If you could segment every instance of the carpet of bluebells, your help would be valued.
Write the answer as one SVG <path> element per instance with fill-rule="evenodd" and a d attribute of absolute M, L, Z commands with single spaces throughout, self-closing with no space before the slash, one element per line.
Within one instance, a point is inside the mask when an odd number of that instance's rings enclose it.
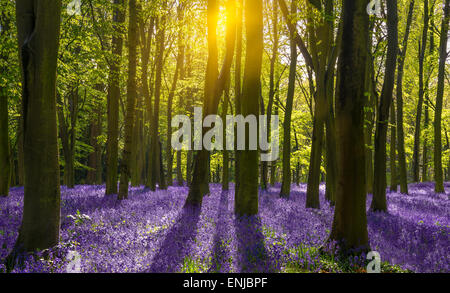
<path fill-rule="evenodd" d="M 320 187 L 321 210 L 305 209 L 306 185 L 293 185 L 290 199 L 278 198 L 279 185 L 260 193 L 259 204 L 260 212 L 258 216 L 238 220 L 234 215 L 234 191 L 222 192 L 220 185 L 211 184 L 211 195 L 205 196 L 201 211 L 183 207 L 188 191 L 188 187 L 171 187 L 167 190 L 152 192 L 141 187 L 130 188 L 129 199 L 121 201 L 104 195 L 104 186 L 76 186 L 73 190 L 62 187 L 60 244 L 50 250 L 27 257 L 23 267 L 16 267 L 12 272 L 66 272 L 70 264 L 69 251 L 76 251 L 81 257 L 81 272 L 341 272 L 346 270 L 338 264 L 345 260 L 332 256 L 324 257 L 318 248 L 328 239 L 333 218 L 333 209 L 324 198 L 324 185 Z M 424 272 L 450 272 L 450 198 L 450 183 L 445 183 L 446 194 L 435 194 L 433 183 L 410 184 L 410 194 L 388 193 L 388 213 L 368 213 L 368 230 L 371 249 L 380 252 L 381 260 L 401 271 Z M 23 188 L 12 188 L 9 198 L 0 198 L 0 264 L 13 247 L 21 220 L 23 201 Z M 359 258 L 349 258 L 344 261 L 349 266 L 360 267 L 364 255 Z M 371 201 L 371 196 L 367 197 L 367 208 Z"/>

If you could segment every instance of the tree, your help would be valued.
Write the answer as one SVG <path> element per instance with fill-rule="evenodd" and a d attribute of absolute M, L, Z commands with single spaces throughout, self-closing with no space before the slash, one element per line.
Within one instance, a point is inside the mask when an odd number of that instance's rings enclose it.
<path fill-rule="evenodd" d="M 259 113 L 259 99 L 261 83 L 260 79 L 262 62 L 263 46 L 263 7 L 262 0 L 247 0 L 244 5 L 245 17 L 245 27 L 247 44 L 253 44 L 246 47 L 246 53 L 242 92 L 241 109 L 243 116 L 253 115 L 257 116 Z M 258 150 L 248 150 L 248 140 L 246 137 L 246 150 L 240 151 L 240 163 L 239 170 L 240 184 L 235 204 L 235 211 L 237 215 L 253 215 L 258 213 L 258 155 Z"/>
<path fill-rule="evenodd" d="M 406 167 L 405 148 L 405 144 L 403 124 L 403 84 L 404 66 L 408 43 L 408 41 L 412 19 L 414 7 L 414 0 L 412 0 L 410 3 L 406 27 L 401 50 L 399 50 L 398 62 L 397 77 L 396 97 L 397 107 L 397 141 L 399 170 L 399 174 L 400 192 L 403 194 L 408 194 L 407 175 Z"/>
<path fill-rule="evenodd" d="M 368 248 L 368 238 L 366 212 L 365 170 L 364 124 L 364 112 L 365 72 L 369 31 L 369 19 L 366 12 L 367 0 L 343 0 L 343 31 L 338 64 L 338 73 L 339 77 L 336 98 L 337 164 L 338 164 L 335 212 L 330 239 L 337 241 L 340 245 L 340 249 L 344 251 L 357 248 Z"/>
<path fill-rule="evenodd" d="M 333 104 L 334 69 L 337 56 L 337 50 L 335 46 L 339 41 L 339 32 L 333 39 L 333 1 L 327 0 L 321 4 L 314 1 L 309 1 L 313 7 L 321 12 L 321 16 L 319 20 L 315 20 L 311 10 L 308 23 L 310 42 L 310 49 L 316 84 L 313 124 L 313 129 L 310 160 L 309 164 L 306 207 L 311 208 L 320 208 L 319 194 L 320 174 L 320 170 L 322 155 L 322 151 L 324 144 L 324 128 L 326 125 L 326 137 L 327 177 L 326 196 L 329 200 L 333 201 L 336 186 L 335 183 L 336 163 L 335 158 L 335 126 Z"/>
<path fill-rule="evenodd" d="M 286 101 L 286 107 L 284 120 L 283 125 L 283 131 L 284 135 L 283 142 L 283 169 L 282 184 L 280 192 L 280 197 L 288 198 L 290 193 L 291 181 L 291 168 L 290 164 L 291 154 L 291 120 L 293 103 L 295 88 L 295 80 L 297 64 L 297 50 L 295 40 L 295 36 L 293 32 L 290 32 L 290 67 L 288 89 Z M 295 0 L 291 1 L 291 13 L 295 16 L 297 12 L 297 8 Z"/>
<path fill-rule="evenodd" d="M 0 84 L 0 197 L 4 196 L 8 196 L 9 192 L 10 179 L 11 175 L 10 152 L 10 147 L 8 117 L 8 100 L 6 88 L 3 84 Z M 0 23 L 1 29 L 0 36 L 3 41 L 9 31 L 10 23 L 10 19 L 2 12 L 0 15 Z M 7 59 L 6 54 L 3 49 L 0 53 L 0 59 Z M 6 70 L 5 66 L 0 66 L 2 73 L 7 71 Z"/>
<path fill-rule="evenodd" d="M 101 103 L 97 103 L 94 107 L 94 110 L 92 114 L 92 120 L 90 126 L 90 139 L 89 137 L 90 144 L 94 149 L 89 156 L 88 160 L 90 169 L 87 176 L 87 182 L 90 184 L 102 184 L 102 147 L 99 141 L 99 137 L 102 132 L 102 120 L 103 116 Z M 100 84 L 96 86 L 99 91 L 105 86 Z"/>
<path fill-rule="evenodd" d="M 6 93 L 3 87 L 0 90 L 0 167 L 0 196 L 8 196 L 9 192 L 10 174 L 10 148 L 9 143 L 8 120 L 8 102 Z"/>
<path fill-rule="evenodd" d="M 208 28 L 208 58 L 205 82 L 205 88 L 203 102 L 203 114 L 205 117 L 217 114 L 220 98 L 224 91 L 227 83 L 230 77 L 230 72 L 233 60 L 236 36 L 236 27 L 234 23 L 236 12 L 236 7 L 235 0 L 231 0 L 227 1 L 226 50 L 223 64 L 219 75 L 218 68 L 217 35 L 216 36 L 217 22 L 217 16 L 219 9 L 219 3 L 214 0 L 208 0 L 207 16 Z M 201 206 L 203 196 L 209 192 L 209 165 L 210 155 L 207 149 L 203 148 L 196 153 L 194 160 L 193 173 L 188 196 L 186 200 L 186 205 Z M 202 128 L 202 138 L 208 130 L 207 128 Z"/>
<path fill-rule="evenodd" d="M 442 127 L 442 112 L 444 89 L 445 70 L 447 55 L 447 47 L 450 13 L 450 0 L 446 0 L 445 3 L 440 35 L 440 50 L 438 78 L 434 124 L 434 166 L 435 188 L 435 193 L 444 193 L 442 160 L 442 135 L 441 131 Z"/>
<path fill-rule="evenodd" d="M 184 56 L 184 50 L 183 30 L 182 26 L 183 20 L 183 3 L 179 3 L 177 11 L 178 19 L 180 26 L 178 33 L 178 52 L 175 70 L 173 80 L 169 94 L 168 100 L 167 113 L 167 120 L 169 121 L 167 131 L 167 142 L 166 146 L 167 166 L 167 183 L 170 187 L 173 183 L 173 174 L 172 176 L 173 168 L 173 159 L 171 141 L 172 132 L 172 128 L 170 124 L 172 117 L 172 105 L 178 80 L 179 78 L 183 78 Z"/>
<path fill-rule="evenodd" d="M 236 30 L 236 55 L 234 79 L 235 107 L 235 114 L 237 115 L 241 114 L 241 100 L 242 88 L 241 86 L 242 82 L 241 78 L 242 64 L 242 46 L 243 24 L 243 0 L 237 0 Z M 240 162 L 240 151 L 238 151 L 236 146 L 234 153 L 235 157 L 235 199 L 236 199 L 238 192 L 240 184 L 239 168 Z M 235 141 L 237 147 L 237 133 L 235 130 Z"/>
<path fill-rule="evenodd" d="M 23 98 L 24 144 L 25 170 L 24 205 L 22 222 L 16 244 L 8 259 L 9 265 L 14 266 L 16 257 L 23 251 L 29 252 L 46 249 L 55 245 L 59 242 L 60 215 L 60 196 L 56 106 L 56 72 L 59 41 L 61 5 L 61 1 L 47 0 L 38 1 L 16 0 L 16 10 L 19 50 L 22 71 L 23 83 L 22 94 Z"/>
<path fill-rule="evenodd" d="M 389 113 L 390 106 L 393 98 L 393 92 L 395 77 L 395 73 L 398 51 L 398 29 L 397 0 L 387 1 L 387 17 L 388 39 L 388 45 L 385 69 L 385 76 L 378 109 L 377 122 L 375 134 L 374 187 L 373 199 L 372 202 L 371 209 L 375 211 L 387 211 L 386 198 L 386 144 Z"/>
<path fill-rule="evenodd" d="M 66 104 L 58 93 L 57 98 L 58 105 L 57 109 L 59 132 L 62 144 L 63 154 L 65 164 L 64 167 L 64 184 L 69 188 L 74 188 L 75 182 L 75 147 L 76 133 L 80 103 L 79 87 L 75 86 L 70 91 L 67 96 L 64 97 L 64 101 L 68 101 L 67 107 Z M 68 114 L 66 115 L 64 110 L 66 105 Z"/>
<path fill-rule="evenodd" d="M 166 13 L 167 1 L 163 1 L 162 6 L 163 14 L 159 17 L 156 39 L 155 79 L 154 86 L 154 101 L 151 125 L 150 136 L 149 171 L 151 169 L 151 175 L 147 180 L 151 181 L 148 185 L 152 191 L 156 190 L 156 183 L 158 183 L 161 190 L 166 188 L 165 176 L 161 171 L 161 151 L 159 137 L 159 117 L 162 81 L 162 74 L 164 62 L 165 37 L 166 29 L 166 20 L 167 16 Z"/>
<path fill-rule="evenodd" d="M 120 76 L 121 60 L 123 48 L 123 36 L 122 25 L 125 20 L 125 0 L 114 0 L 113 19 L 113 23 L 114 33 L 112 39 L 112 55 L 110 63 L 110 68 L 108 84 L 107 120 L 108 118 L 107 129 L 107 138 L 106 185 L 106 195 L 117 194 L 117 190 L 118 174 L 117 170 L 118 166 L 118 148 L 119 126 L 119 118 L 120 80 Z"/>
<path fill-rule="evenodd" d="M 121 172 L 118 199 L 126 199 L 128 196 L 128 186 L 130 175 L 130 160 L 132 144 L 133 144 L 132 135 L 137 93 L 136 83 L 137 51 L 138 34 L 137 29 L 137 24 L 138 18 L 137 13 L 136 0 L 129 0 L 129 16 L 128 39 L 128 56 L 129 60 L 128 69 L 127 94 L 127 103 L 125 123 L 125 141 L 120 170 Z"/>
<path fill-rule="evenodd" d="M 422 36 L 422 40 L 420 44 L 419 53 L 419 95 L 416 115 L 415 126 L 414 140 L 413 159 L 413 178 L 414 182 L 419 182 L 419 155 L 420 147 L 421 125 L 421 120 L 423 104 L 424 92 L 424 78 L 423 76 L 425 56 L 426 50 L 428 33 L 429 23 L 429 17 L 428 0 L 424 0 L 424 5 L 423 16 L 424 22 Z"/>
<path fill-rule="evenodd" d="M 390 161 L 390 170 L 391 174 L 390 179 L 390 191 L 396 192 L 397 190 L 397 180 L 396 151 L 396 116 L 395 105 L 393 102 L 390 108 Z"/>

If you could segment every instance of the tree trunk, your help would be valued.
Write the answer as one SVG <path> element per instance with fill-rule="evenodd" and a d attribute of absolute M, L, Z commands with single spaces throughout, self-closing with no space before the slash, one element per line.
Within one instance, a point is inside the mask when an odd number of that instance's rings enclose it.
<path fill-rule="evenodd" d="M 358 248 L 369 248 L 368 239 L 366 209 L 365 175 L 364 117 L 363 109 L 364 109 L 365 72 L 369 31 L 369 18 L 366 12 L 367 1 L 361 0 L 343 0 L 343 30 L 341 48 L 339 56 L 338 72 L 339 76 L 336 106 L 337 154 L 338 171 L 337 176 L 336 203 L 334 218 L 330 239 L 338 242 L 342 251 Z"/>
<path fill-rule="evenodd" d="M 390 120 L 391 118 L 390 127 L 390 173 L 391 177 L 390 184 L 390 191 L 396 192 L 397 190 L 397 176 L 396 167 L 397 169 L 396 162 L 396 130 L 395 107 L 394 103 L 392 103 L 390 111 Z"/>
<path fill-rule="evenodd" d="M 237 0 L 238 7 L 237 11 L 236 24 L 236 53 L 235 70 L 234 81 L 235 89 L 234 87 L 235 97 L 235 115 L 241 114 L 241 90 L 242 92 L 241 83 L 242 59 L 242 46 L 243 24 L 243 10 L 244 0 Z M 240 184 L 239 168 L 240 162 L 240 151 L 237 150 L 237 133 L 235 128 L 235 139 L 236 147 L 234 152 L 235 158 L 235 201 L 236 201 Z"/>
<path fill-rule="evenodd" d="M 107 129 L 107 144 L 106 181 L 106 195 L 117 194 L 118 170 L 118 148 L 119 126 L 119 118 L 120 82 L 120 72 L 123 47 L 123 31 L 122 26 L 125 20 L 126 5 L 124 0 L 114 0 L 113 19 L 113 27 L 114 33 L 112 39 L 112 55 L 110 63 L 108 84 L 107 115 L 108 124 Z"/>
<path fill-rule="evenodd" d="M 375 136 L 374 185 L 374 191 L 371 209 L 375 211 L 387 211 L 386 196 L 386 146 L 389 112 L 390 107 L 393 96 L 396 63 L 398 51 L 398 31 L 397 0 L 393 0 L 388 2 L 387 3 L 387 18 L 388 40 L 388 45 L 385 69 L 385 76 L 380 101 L 378 108 L 376 129 Z"/>
<path fill-rule="evenodd" d="M 261 79 L 260 81 L 263 49 L 263 5 L 262 0 L 247 0 L 244 5 L 245 17 L 245 26 L 247 43 L 253 46 L 246 46 L 246 54 L 242 93 L 241 110 L 244 117 L 251 115 L 259 115 L 259 98 L 261 86 Z M 246 150 L 240 151 L 240 164 L 239 168 L 240 184 L 235 205 L 235 211 L 237 215 L 254 215 L 258 213 L 258 160 L 258 150 L 249 150 L 246 142 Z"/>
<path fill-rule="evenodd" d="M 8 128 L 8 103 L 6 91 L 6 88 L 0 87 L 0 197 L 4 197 L 8 196 L 9 192 L 10 176 L 11 176 L 10 171 L 11 171 L 10 156 L 9 133 Z"/>
<path fill-rule="evenodd" d="M 228 191 L 229 189 L 229 152 L 226 148 L 226 143 L 224 140 L 224 144 L 222 154 L 223 155 L 222 160 L 223 164 L 222 173 L 222 190 L 224 191 Z M 228 82 L 225 89 L 224 97 L 222 107 L 222 121 L 226 121 L 226 117 L 228 112 L 229 94 L 230 83 Z"/>
<path fill-rule="evenodd" d="M 440 38 L 440 52 L 439 65 L 438 80 L 435 111 L 434 126 L 434 165 L 435 187 L 435 193 L 444 193 L 442 160 L 442 138 L 441 127 L 443 100 L 445 80 L 445 70 L 447 55 L 447 46 L 449 25 L 450 13 L 450 0 L 445 0 L 444 14 L 441 27 Z"/>
<path fill-rule="evenodd" d="M 291 31 L 290 36 L 290 67 L 288 89 L 286 101 L 285 117 L 283 123 L 283 162 L 282 160 L 283 167 L 282 184 L 280 192 L 280 197 L 289 198 L 290 193 L 291 179 L 291 168 L 290 164 L 291 148 L 291 119 L 293 103 L 295 88 L 295 82 L 297 63 L 297 50 L 295 40 L 295 36 Z M 291 5 L 291 11 L 292 15 L 296 15 L 297 9 L 296 2 L 292 0 Z"/>
<path fill-rule="evenodd" d="M 127 94 L 127 104 L 125 122 L 125 141 L 120 169 L 120 179 L 118 199 L 120 200 L 128 198 L 128 185 L 131 173 L 130 172 L 130 163 L 131 149 L 133 144 L 132 137 L 137 92 L 136 83 L 137 52 L 137 43 L 138 39 L 137 26 L 137 13 L 136 0 L 129 0 L 129 11 L 128 42 L 128 56 L 129 60 L 128 69 Z"/>
<path fill-rule="evenodd" d="M 366 106 L 365 114 L 364 137 L 366 149 L 365 153 L 366 187 L 366 194 L 373 194 L 373 178 L 374 174 L 373 165 L 373 131 L 375 115 L 376 105 L 376 101 L 377 99 L 373 81 L 374 72 L 372 56 L 372 42 L 368 42 L 368 49 L 369 55 L 367 59 L 366 69 L 365 76 L 365 108 Z M 372 37 L 373 33 L 374 22 L 370 20 L 369 27 L 369 39 L 373 38 Z"/>
<path fill-rule="evenodd" d="M 231 0 L 227 1 L 226 50 L 224 61 L 220 74 L 218 74 L 218 65 L 217 38 L 216 34 L 217 24 L 217 15 L 219 11 L 219 3 L 215 0 L 208 0 L 208 58 L 203 106 L 203 113 L 204 117 L 216 114 L 218 109 L 219 102 L 230 76 L 230 73 L 234 52 L 236 36 L 236 27 L 234 22 L 236 11 L 236 5 L 235 0 Z M 203 196 L 209 192 L 209 182 L 210 154 L 207 149 L 203 148 L 197 152 L 194 159 L 193 172 L 193 176 L 188 196 L 186 200 L 186 205 L 201 206 Z M 202 138 L 208 129 L 202 127 Z"/>
<path fill-rule="evenodd" d="M 414 140 L 413 159 L 413 178 L 414 182 L 419 182 L 419 160 L 421 129 L 421 119 L 423 103 L 424 91 L 424 81 L 423 75 L 424 63 L 427 41 L 429 22 L 429 17 L 428 0 L 424 0 L 424 23 L 422 35 L 422 41 L 420 45 L 419 52 L 419 93 L 418 104 L 416 113 L 415 128 Z"/>
<path fill-rule="evenodd" d="M 151 129 L 151 135 L 150 142 L 151 144 L 149 158 L 149 167 L 152 171 L 152 176 L 147 180 L 151 180 L 149 186 L 152 191 L 156 191 L 156 183 L 158 183 L 160 189 L 166 189 L 164 174 L 161 174 L 160 165 L 160 156 L 159 151 L 162 151 L 159 147 L 159 118 L 160 102 L 162 82 L 162 72 L 163 70 L 165 42 L 166 16 L 167 1 L 163 1 L 162 8 L 163 13 L 160 17 L 158 25 L 158 31 L 156 37 L 156 73 L 155 78 L 154 101 Z"/>
<path fill-rule="evenodd" d="M 271 130 L 271 119 L 273 108 L 273 102 L 275 94 L 275 67 L 278 57 L 279 36 L 278 29 L 278 9 L 277 0 L 272 0 L 273 4 L 272 15 L 273 39 L 273 44 L 272 55 L 270 59 L 270 65 L 269 88 L 269 96 L 267 108 L 267 135 L 269 139 Z M 268 162 L 262 162 L 263 165 L 261 177 L 262 181 L 262 189 L 267 191 L 268 171 Z"/>
<path fill-rule="evenodd" d="M 62 146 L 64 160 L 65 164 L 64 169 L 64 184 L 69 188 L 74 188 L 75 182 L 75 150 L 76 130 L 78 117 L 79 103 L 79 97 L 78 86 L 71 89 L 68 95 L 68 116 L 66 117 L 64 113 L 64 103 L 58 94 L 58 106 L 57 111 L 59 123 L 60 135 Z"/>
<path fill-rule="evenodd" d="M 88 166 L 92 169 L 88 171 L 87 178 L 87 184 L 96 184 L 100 185 L 102 181 L 102 176 L 101 153 L 101 146 L 98 141 L 98 138 L 101 134 L 102 113 L 101 112 L 101 104 L 99 103 L 96 107 L 92 116 L 92 121 L 90 125 L 90 145 L 94 148 L 93 152 L 89 154 L 88 162 Z"/>
<path fill-rule="evenodd" d="M 407 50 L 408 41 L 414 8 L 414 0 L 412 0 L 410 3 L 406 28 L 398 63 L 397 82 L 397 91 L 396 95 L 397 107 L 397 135 L 399 171 L 399 175 L 400 191 L 403 194 L 408 194 L 407 175 L 406 167 L 405 148 L 404 144 L 405 144 L 403 124 L 403 84 L 404 62 Z"/>
<path fill-rule="evenodd" d="M 22 222 L 16 244 L 7 261 L 10 267 L 14 266 L 16 257 L 20 255 L 20 251 L 24 250 L 28 252 L 46 249 L 58 244 L 59 240 L 60 216 L 60 198 L 56 103 L 56 74 L 60 27 L 61 1 L 47 0 L 38 1 L 16 0 L 16 12 L 19 49 L 23 80 L 22 84 L 24 129 L 24 163 L 25 171 L 24 204 Z"/>
<path fill-rule="evenodd" d="M 184 70 L 183 68 L 184 64 L 184 45 L 183 28 L 180 26 L 178 34 L 178 52 L 176 66 L 174 75 L 173 80 L 169 94 L 168 100 L 167 113 L 168 124 L 167 133 L 167 143 L 166 147 L 167 165 L 167 185 L 169 186 L 173 185 L 173 158 L 171 142 L 172 132 L 171 122 L 172 118 L 172 108 L 173 100 L 177 83 L 179 78 L 183 78 L 182 74 Z M 181 25 L 183 22 L 183 5 L 181 2 L 178 7 L 178 23 Z"/>

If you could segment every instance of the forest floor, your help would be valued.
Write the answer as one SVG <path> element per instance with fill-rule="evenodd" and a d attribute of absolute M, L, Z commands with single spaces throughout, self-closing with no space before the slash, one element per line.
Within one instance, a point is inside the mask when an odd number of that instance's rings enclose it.
<path fill-rule="evenodd" d="M 211 194 L 205 197 L 200 212 L 182 208 L 188 192 L 188 187 L 171 187 L 167 190 L 152 192 L 141 187 L 130 188 L 129 199 L 119 202 L 115 197 L 104 197 L 104 186 L 77 186 L 73 189 L 61 188 L 61 242 L 57 248 L 27 259 L 24 267 L 15 269 L 15 272 L 66 272 L 69 261 L 67 257 L 69 251 L 76 251 L 81 257 L 81 272 L 365 272 L 365 260 L 339 257 L 323 253 L 319 250 L 329 235 L 333 218 L 333 209 L 324 198 L 324 185 L 321 185 L 321 210 L 305 209 L 306 185 L 293 185 L 290 199 L 279 199 L 279 184 L 260 194 L 259 203 L 260 212 L 258 217 L 237 220 L 234 215 L 234 191 L 222 192 L 220 184 L 211 184 Z M 410 194 L 388 193 L 388 213 L 368 213 L 368 231 L 371 249 L 380 253 L 383 272 L 450 272 L 450 184 L 445 185 L 447 194 L 434 194 L 432 182 L 409 185 Z M 12 188 L 9 198 L 0 198 L 0 263 L 13 247 L 20 224 L 23 204 L 23 188 Z M 367 208 L 371 201 L 371 196 L 367 197 Z"/>

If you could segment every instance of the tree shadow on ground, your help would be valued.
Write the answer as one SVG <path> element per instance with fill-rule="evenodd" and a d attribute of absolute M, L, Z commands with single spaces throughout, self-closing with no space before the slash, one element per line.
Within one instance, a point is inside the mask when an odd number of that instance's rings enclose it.
<path fill-rule="evenodd" d="M 235 225 L 237 245 L 237 254 L 236 252 L 238 270 L 242 273 L 253 273 L 257 272 L 272 273 L 277 271 L 277 262 L 273 255 L 266 250 L 265 243 L 265 239 L 262 228 L 261 220 L 259 216 L 251 216 L 249 217 L 243 217 L 235 219 Z"/>
<path fill-rule="evenodd" d="M 145 273 L 159 273 L 163 272 L 168 273 L 179 272 L 184 259 L 189 252 L 190 247 L 196 236 L 197 232 L 197 225 L 202 208 L 190 206 L 185 206 L 182 210 L 175 223 L 167 233 L 158 250 L 153 258 L 152 263 L 149 269 L 142 271 Z"/>
<path fill-rule="evenodd" d="M 222 191 L 221 196 L 219 202 L 217 215 L 216 230 L 213 241 L 212 260 L 212 264 L 208 272 L 231 272 L 231 264 L 228 260 L 227 255 L 229 256 L 229 243 L 231 239 L 228 234 L 228 227 L 227 222 L 232 216 L 228 210 L 229 192 L 227 191 Z"/>

